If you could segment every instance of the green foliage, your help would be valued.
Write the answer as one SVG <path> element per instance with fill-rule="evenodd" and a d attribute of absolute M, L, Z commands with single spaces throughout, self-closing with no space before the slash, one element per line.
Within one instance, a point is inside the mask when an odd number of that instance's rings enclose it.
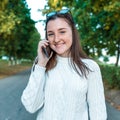
<path fill-rule="evenodd" d="M 30 17 L 30 8 L 29 10 L 27 4 L 25 0 L 4 0 L 0 2 L 0 29 L 1 27 L 0 32 L 0 55 L 6 55 L 10 57 L 14 57 L 14 59 L 27 58 L 32 59 L 36 56 L 36 52 L 34 49 L 37 49 L 37 47 L 36 43 L 38 43 L 40 36 L 38 32 L 35 27 L 35 23 Z M 33 52 L 32 50 L 33 49 Z"/>
<path fill-rule="evenodd" d="M 116 67 L 112 65 L 102 64 L 100 64 L 102 75 L 104 81 L 108 86 L 109 84 L 109 88 L 115 88 L 120 89 L 120 67 Z"/>
<path fill-rule="evenodd" d="M 37 51 L 36 53 L 37 49 L 38 43 L 40 39 L 40 35 L 39 35 L 37 30 L 35 30 L 27 44 L 28 48 L 28 57 L 25 57 L 30 59 L 33 60 L 37 55 Z"/>

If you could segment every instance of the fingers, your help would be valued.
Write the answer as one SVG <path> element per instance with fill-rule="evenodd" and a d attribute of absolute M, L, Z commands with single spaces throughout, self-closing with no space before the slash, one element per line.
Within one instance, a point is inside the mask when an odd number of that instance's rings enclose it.
<path fill-rule="evenodd" d="M 47 48 L 45 47 L 49 45 L 49 41 L 47 40 L 41 40 L 38 45 L 38 47 L 44 47 Z"/>
<path fill-rule="evenodd" d="M 52 57 L 53 53 L 50 54 L 50 57 L 47 57 L 43 50 L 43 46 L 45 48 L 49 45 L 49 41 L 47 40 L 41 40 L 38 45 L 38 52 L 37 63 L 41 66 L 46 66 L 47 63 L 51 57 Z"/>
<path fill-rule="evenodd" d="M 47 57 L 45 55 L 47 54 L 45 54 L 46 52 L 45 53 L 43 48 L 45 48 L 49 45 L 49 41 L 47 40 L 41 40 L 38 45 L 38 51 L 37 49 L 39 58 L 40 56 Z"/>
<path fill-rule="evenodd" d="M 47 40 L 41 40 L 38 44 L 38 55 L 41 51 L 42 54 L 42 47 L 47 48 L 45 47 L 49 45 L 49 41 Z"/>

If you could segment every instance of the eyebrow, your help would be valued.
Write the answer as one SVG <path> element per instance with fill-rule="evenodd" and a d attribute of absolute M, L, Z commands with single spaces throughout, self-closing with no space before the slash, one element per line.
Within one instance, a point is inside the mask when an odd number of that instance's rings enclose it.
<path fill-rule="evenodd" d="M 61 28 L 57 30 L 63 30 L 68 28 Z"/>
<path fill-rule="evenodd" d="M 57 29 L 60 30 L 64 30 L 68 28 L 59 28 L 61 29 Z M 50 31 L 47 32 L 54 32 L 50 30 Z"/>

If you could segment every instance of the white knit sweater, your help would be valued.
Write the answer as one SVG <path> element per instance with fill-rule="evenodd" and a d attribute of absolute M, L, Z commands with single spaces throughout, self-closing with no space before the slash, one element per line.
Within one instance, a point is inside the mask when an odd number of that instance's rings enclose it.
<path fill-rule="evenodd" d="M 26 88 L 24 90 L 21 98 L 22 102 L 28 112 L 33 113 L 39 110 L 38 117 L 37 115 L 37 120 L 88 120 L 88 112 L 89 110 L 89 114 L 90 120 L 105 120 L 107 119 L 105 102 L 103 85 L 101 77 L 101 75 L 99 67 L 95 61 L 88 59 L 84 59 L 83 62 L 94 72 L 90 72 L 87 77 L 88 77 L 88 79 L 79 76 L 70 65 L 68 61 L 68 58 L 64 58 L 57 56 L 57 60 L 58 62 L 56 67 L 48 72 L 48 74 L 45 73 L 45 68 L 41 67 L 38 65 L 35 66 L 35 70 L 31 73 L 29 81 Z M 88 109 L 87 102 L 89 106 L 89 108 Z"/>

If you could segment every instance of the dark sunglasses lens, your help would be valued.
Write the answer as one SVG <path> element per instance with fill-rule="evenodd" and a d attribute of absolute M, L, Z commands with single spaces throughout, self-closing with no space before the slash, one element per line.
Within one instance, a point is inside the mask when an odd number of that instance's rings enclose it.
<path fill-rule="evenodd" d="M 47 14 L 47 17 L 50 17 L 56 14 L 55 10 L 54 12 L 51 12 Z"/>

